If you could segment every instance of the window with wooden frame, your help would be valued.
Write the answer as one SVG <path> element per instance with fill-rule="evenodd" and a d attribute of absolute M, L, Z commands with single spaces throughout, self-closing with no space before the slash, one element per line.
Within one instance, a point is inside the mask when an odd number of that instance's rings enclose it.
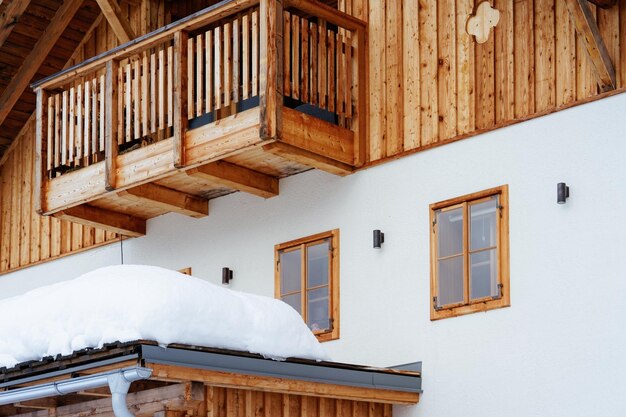
<path fill-rule="evenodd" d="M 509 275 L 508 186 L 504 185 L 499 187 L 436 203 L 430 206 L 431 234 L 431 320 L 439 319 L 510 306 Z"/>
<path fill-rule="evenodd" d="M 275 296 L 290 305 L 301 314 L 306 324 L 320 341 L 339 339 L 339 229 L 330 231 L 280 244 L 275 246 Z"/>

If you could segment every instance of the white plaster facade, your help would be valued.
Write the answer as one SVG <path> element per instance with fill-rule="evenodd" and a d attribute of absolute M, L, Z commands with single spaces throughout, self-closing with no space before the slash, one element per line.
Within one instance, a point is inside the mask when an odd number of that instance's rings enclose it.
<path fill-rule="evenodd" d="M 441 416 L 622 416 L 626 414 L 626 330 L 626 116 L 626 93 L 383 164 L 341 179 L 316 170 L 281 180 L 280 196 L 267 200 L 239 193 L 211 201 L 209 217 L 198 220 L 172 214 L 148 221 L 148 236 L 124 242 L 124 263 L 147 263 L 175 269 L 192 266 L 194 275 L 218 283 L 223 265 L 234 269 L 233 289 L 273 296 L 274 244 L 336 228 L 340 228 L 341 274 L 340 319 L 341 339 L 325 344 L 336 361 L 385 366 L 423 360 L 423 395 L 418 406 L 395 408 L 396 417 Z M 509 184 L 511 307 L 433 322 L 429 318 L 429 203 L 501 185 Z M 119 243 L 0 276 L 0 299 L 44 284 L 66 279 L 100 266 L 120 263 Z M 572 194 L 566 205 L 556 205 L 556 183 L 566 181 Z M 381 250 L 372 249 L 372 229 L 383 229 L 386 241 Z"/>

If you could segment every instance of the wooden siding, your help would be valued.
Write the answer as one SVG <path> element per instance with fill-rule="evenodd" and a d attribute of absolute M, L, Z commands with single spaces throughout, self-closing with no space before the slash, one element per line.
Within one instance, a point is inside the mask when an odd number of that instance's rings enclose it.
<path fill-rule="evenodd" d="M 369 131 L 370 137 L 368 161 L 375 161 L 424 149 L 462 137 L 504 126 L 518 120 L 546 113 L 589 100 L 599 93 L 592 62 L 570 18 L 565 0 L 490 0 L 491 5 L 500 10 L 500 21 L 486 43 L 478 44 L 465 31 L 467 17 L 474 12 L 480 0 L 376 0 L 340 0 L 339 8 L 369 22 L 369 46 Z M 621 0 L 617 6 L 607 10 L 590 5 L 616 71 L 618 89 L 626 89 L 626 0 Z"/>
<path fill-rule="evenodd" d="M 117 240 L 117 235 L 103 230 L 63 221 L 52 217 L 40 216 L 34 211 L 34 181 L 35 175 L 34 152 L 34 136 L 35 124 L 32 117 L 12 146 L 0 170 L 0 273 L 3 273 L 112 242 Z"/>

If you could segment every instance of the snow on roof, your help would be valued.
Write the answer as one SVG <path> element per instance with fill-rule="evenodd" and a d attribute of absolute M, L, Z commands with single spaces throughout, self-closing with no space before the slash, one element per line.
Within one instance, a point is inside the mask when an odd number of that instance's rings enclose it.
<path fill-rule="evenodd" d="M 66 355 L 87 347 L 101 347 L 106 343 L 139 340 L 151 340 L 163 345 L 174 343 L 229 349 L 259 354 L 277 360 L 292 357 L 320 360 L 329 360 L 323 348 L 295 310 L 281 301 L 272 298 L 238 292 L 177 272 L 153 266 L 124 265 L 101 268 L 83 275 L 73 280 L 39 288 L 22 295 L 0 301 L 0 367 L 11 367 L 20 362 L 40 359 L 46 356 Z"/>

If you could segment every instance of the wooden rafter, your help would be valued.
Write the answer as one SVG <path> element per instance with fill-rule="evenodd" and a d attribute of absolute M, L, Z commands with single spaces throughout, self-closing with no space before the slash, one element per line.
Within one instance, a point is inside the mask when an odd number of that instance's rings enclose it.
<path fill-rule="evenodd" d="M 118 196 L 131 200 L 165 209 L 166 210 L 190 216 L 196 218 L 204 217 L 208 215 L 208 200 L 155 184 L 151 184 L 142 185 L 122 191 L 118 192 Z"/>
<path fill-rule="evenodd" d="M 279 186 L 278 179 L 269 175 L 253 170 L 223 161 L 218 161 L 186 171 L 187 175 L 219 183 L 227 187 L 235 189 L 265 198 L 269 198 L 278 195 L 279 191 Z"/>
<path fill-rule="evenodd" d="M 2 46 L 10 34 L 17 23 L 20 17 L 25 10 L 28 6 L 31 0 L 14 0 L 6 6 L 6 8 L 0 17 L 0 48 Z M 2 4 L 1 0 L 0 4 Z"/>
<path fill-rule="evenodd" d="M 120 7 L 116 0 L 96 0 L 106 19 L 121 43 L 125 43 L 135 38 L 135 35 L 127 18 L 123 15 Z"/>
<path fill-rule="evenodd" d="M 129 237 L 137 237 L 145 235 L 146 231 L 146 221 L 136 217 L 84 204 L 82 205 L 66 209 L 55 213 L 54 216 L 61 219 L 94 227 L 117 233 Z"/>
<path fill-rule="evenodd" d="M 54 46 L 82 3 L 82 0 L 65 0 L 57 11 L 55 15 L 46 29 L 31 51 L 18 71 L 0 97 L 0 125 L 4 122 L 6 118 L 27 87 L 29 83 Z"/>
<path fill-rule="evenodd" d="M 615 89 L 617 85 L 615 69 L 599 30 L 595 19 L 589 7 L 587 0 L 566 0 L 567 6 L 574 25 L 588 52 L 594 67 L 600 89 L 604 92 Z"/>
<path fill-rule="evenodd" d="M 602 8 L 607 9 L 612 7 L 616 5 L 617 4 L 617 0 L 587 0 L 590 2 Z"/>

